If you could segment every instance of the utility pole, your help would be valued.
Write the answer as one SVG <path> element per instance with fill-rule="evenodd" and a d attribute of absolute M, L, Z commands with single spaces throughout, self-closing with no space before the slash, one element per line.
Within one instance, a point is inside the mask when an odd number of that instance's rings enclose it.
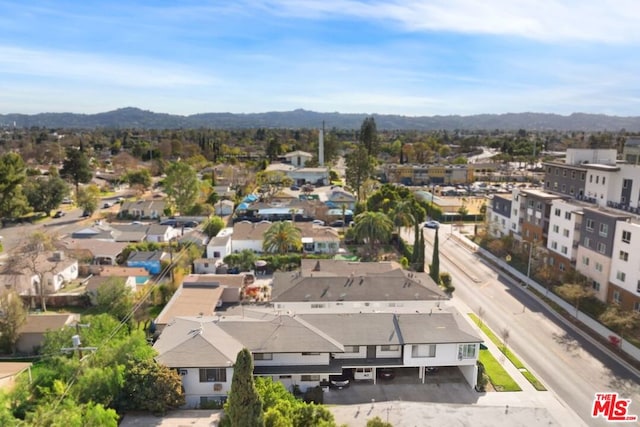
<path fill-rule="evenodd" d="M 81 347 L 80 330 L 80 326 L 85 328 L 90 327 L 90 324 L 84 324 L 76 323 L 76 334 L 72 336 L 72 343 L 73 347 L 68 347 L 60 349 L 64 352 L 71 352 L 78 351 L 79 360 L 83 360 L 83 351 L 96 351 L 98 347 Z"/>

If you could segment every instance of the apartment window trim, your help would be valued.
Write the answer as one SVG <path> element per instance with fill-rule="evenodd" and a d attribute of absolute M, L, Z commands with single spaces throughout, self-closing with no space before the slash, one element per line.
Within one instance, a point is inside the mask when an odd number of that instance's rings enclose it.
<path fill-rule="evenodd" d="M 199 368 L 199 383 L 223 382 L 227 382 L 227 375 L 226 368 Z"/>
<path fill-rule="evenodd" d="M 621 239 L 623 243 L 629 244 L 631 239 L 631 232 L 626 230 L 623 230 L 622 233 L 622 239 Z"/>

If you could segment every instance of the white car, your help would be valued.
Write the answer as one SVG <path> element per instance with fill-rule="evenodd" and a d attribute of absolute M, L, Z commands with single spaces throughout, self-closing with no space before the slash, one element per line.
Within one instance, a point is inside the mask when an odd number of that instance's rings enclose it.
<path fill-rule="evenodd" d="M 424 226 L 425 228 L 438 229 L 440 225 L 441 224 L 437 221 L 433 220 L 428 220 L 430 221 L 425 222 Z"/>

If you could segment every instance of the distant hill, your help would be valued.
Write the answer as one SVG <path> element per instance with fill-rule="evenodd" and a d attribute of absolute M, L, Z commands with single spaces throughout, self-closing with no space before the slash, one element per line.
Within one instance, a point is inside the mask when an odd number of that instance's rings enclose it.
<path fill-rule="evenodd" d="M 136 128 L 159 129 L 194 128 L 319 128 L 324 120 L 326 128 L 359 129 L 366 114 L 321 113 L 299 109 L 292 111 L 243 114 L 223 113 L 203 113 L 186 116 L 157 113 L 130 107 L 96 114 L 54 113 L 42 113 L 33 115 L 17 114 L 0 115 L 0 126 L 34 127 L 61 128 Z M 445 116 L 426 116 L 418 117 L 374 114 L 378 129 L 419 130 L 515 130 L 520 129 L 535 130 L 584 131 L 618 131 L 623 129 L 634 132 L 640 131 L 640 117 L 624 117 L 595 114 L 574 113 L 568 116 L 539 113 L 510 113 L 506 114 L 485 114 L 466 116 L 453 115 Z"/>

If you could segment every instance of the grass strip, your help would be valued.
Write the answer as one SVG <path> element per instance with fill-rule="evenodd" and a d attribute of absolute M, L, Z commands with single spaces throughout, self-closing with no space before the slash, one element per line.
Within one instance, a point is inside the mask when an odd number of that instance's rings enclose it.
<path fill-rule="evenodd" d="M 509 349 L 503 343 L 474 313 L 468 313 L 469 316 L 483 332 L 498 348 L 532 385 L 537 391 L 547 391 L 544 386 Z"/>
<path fill-rule="evenodd" d="M 522 391 L 519 386 L 495 358 L 488 350 L 480 350 L 479 359 L 482 364 L 489 379 L 495 390 L 499 392 L 505 392 Z"/>

